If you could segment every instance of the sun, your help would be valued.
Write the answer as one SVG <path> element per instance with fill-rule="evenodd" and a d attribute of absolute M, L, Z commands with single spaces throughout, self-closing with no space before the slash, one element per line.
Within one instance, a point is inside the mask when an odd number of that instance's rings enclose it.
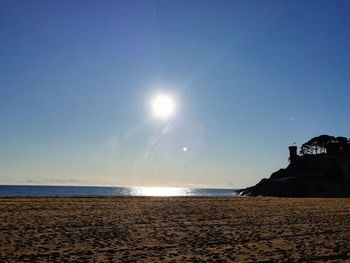
<path fill-rule="evenodd" d="M 152 98 L 151 102 L 151 106 L 152 112 L 155 118 L 165 120 L 169 119 L 174 113 L 175 111 L 175 102 L 172 96 L 167 94 L 157 94 Z"/>

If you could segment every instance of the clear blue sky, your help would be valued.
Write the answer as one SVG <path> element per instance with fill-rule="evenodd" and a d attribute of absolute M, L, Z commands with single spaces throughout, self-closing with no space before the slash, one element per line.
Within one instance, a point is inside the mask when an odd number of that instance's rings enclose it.
<path fill-rule="evenodd" d="M 300 145 L 311 137 L 323 134 L 349 136 L 350 124 L 350 30 L 349 1 L 98 1 L 1 1 L 0 2 L 0 184 L 81 184 L 86 185 L 240 187 L 254 184 L 274 171 L 288 164 L 288 146 L 294 142 Z M 149 99 L 159 90 L 165 91 L 176 96 L 178 112 L 167 124 L 150 118 Z M 181 150 L 187 146 L 187 153 Z"/>

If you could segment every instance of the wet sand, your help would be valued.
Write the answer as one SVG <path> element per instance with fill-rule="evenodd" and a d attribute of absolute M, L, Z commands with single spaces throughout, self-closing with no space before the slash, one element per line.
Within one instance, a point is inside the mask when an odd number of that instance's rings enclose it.
<path fill-rule="evenodd" d="M 294 199 L 272 198 L 176 198 L 104 197 L 102 198 L 0 198 L 0 262 L 188 262 L 350 262 L 350 199 Z"/>

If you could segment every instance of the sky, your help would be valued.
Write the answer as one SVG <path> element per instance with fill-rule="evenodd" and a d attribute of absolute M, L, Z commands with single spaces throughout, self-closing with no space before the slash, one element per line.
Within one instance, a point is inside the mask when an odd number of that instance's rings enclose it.
<path fill-rule="evenodd" d="M 288 146 L 294 143 L 300 145 L 316 135 L 325 134 L 349 137 L 350 123 L 350 51 L 350 1 L 220 1 L 192 0 L 86 1 L 15 1 L 1 0 L 0 5 L 0 184 L 89 185 L 205 187 L 239 188 L 252 185 L 273 172 L 288 165 Z M 176 113 L 166 121 L 152 117 L 150 102 L 157 93 L 171 94 L 176 102 Z"/>

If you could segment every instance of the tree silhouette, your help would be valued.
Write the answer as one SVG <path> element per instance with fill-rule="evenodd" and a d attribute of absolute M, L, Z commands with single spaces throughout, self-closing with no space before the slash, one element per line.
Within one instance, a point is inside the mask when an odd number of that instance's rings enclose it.
<path fill-rule="evenodd" d="M 301 146 L 300 152 L 302 155 L 311 154 L 317 154 L 326 153 L 327 144 L 328 145 L 332 143 L 337 143 L 337 139 L 333 136 L 325 135 L 320 135 L 320 136 L 312 138 Z"/>
<path fill-rule="evenodd" d="M 340 137 L 336 137 L 337 143 L 339 143 L 340 147 L 342 148 L 346 146 L 349 142 L 347 138 L 346 137 L 338 136 Z"/>
<path fill-rule="evenodd" d="M 314 137 L 308 141 L 304 143 L 301 147 L 300 152 L 301 155 L 315 154 L 319 154 L 326 153 L 328 145 L 329 146 L 334 146 L 344 153 L 345 152 L 350 153 L 350 139 L 346 138 L 347 137 L 340 136 L 336 137 L 328 135 L 319 135 L 321 136 Z"/>

